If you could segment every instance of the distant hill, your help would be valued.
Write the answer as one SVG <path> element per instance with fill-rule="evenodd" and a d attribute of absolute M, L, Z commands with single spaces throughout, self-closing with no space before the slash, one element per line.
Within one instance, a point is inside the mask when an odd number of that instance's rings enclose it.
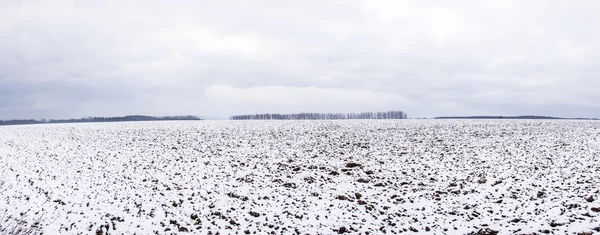
<path fill-rule="evenodd" d="M 229 120 L 229 117 L 225 117 L 211 116 L 200 116 L 198 117 L 204 120 Z"/>
<path fill-rule="evenodd" d="M 0 120 L 0 126 L 5 125 L 16 125 L 39 124 L 64 123 L 80 123 L 103 122 L 126 122 L 149 121 L 166 121 L 189 120 L 203 120 L 196 116 L 174 116 L 156 117 L 140 115 L 129 115 L 131 116 L 115 117 L 89 117 L 78 119 L 61 119 L 39 120 L 30 119 L 24 120 Z"/>
<path fill-rule="evenodd" d="M 437 117 L 433 119 L 527 119 L 540 120 L 538 119 L 547 120 L 600 120 L 600 119 L 596 118 L 566 118 L 547 116 L 525 115 L 521 116 L 457 116 L 441 117 Z"/>

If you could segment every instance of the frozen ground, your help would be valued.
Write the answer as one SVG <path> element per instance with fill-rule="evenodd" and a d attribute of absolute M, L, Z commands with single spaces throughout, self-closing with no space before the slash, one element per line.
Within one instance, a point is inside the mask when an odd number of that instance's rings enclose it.
<path fill-rule="evenodd" d="M 0 180 L 4 182 L 0 189 L 0 213 L 31 221 L 39 220 L 45 234 L 86 234 L 107 231 L 111 234 L 159 234 L 181 232 L 233 234 L 276 234 L 397 233 L 464 234 L 475 232 L 482 234 L 531 234 L 536 233 L 571 234 L 600 231 L 600 121 L 532 121 L 402 120 L 398 121 L 243 121 L 164 122 L 46 125 L 0 127 Z"/>

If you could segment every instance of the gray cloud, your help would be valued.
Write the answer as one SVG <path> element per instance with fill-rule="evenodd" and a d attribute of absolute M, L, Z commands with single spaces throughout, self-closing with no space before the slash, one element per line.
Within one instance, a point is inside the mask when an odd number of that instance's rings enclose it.
<path fill-rule="evenodd" d="M 596 76 L 600 73 L 600 18 L 597 14 L 600 4 L 595 1 L 452 1 L 373 1 L 179 1 L 175 3 L 160 1 L 104 1 L 100 2 L 44 1 L 7 1 L 0 3 L 0 118 L 53 118 L 137 114 L 164 115 L 187 114 L 219 116 L 250 112 L 355 111 L 403 109 L 413 116 L 466 115 L 511 115 L 526 114 L 599 117 L 600 81 Z"/>

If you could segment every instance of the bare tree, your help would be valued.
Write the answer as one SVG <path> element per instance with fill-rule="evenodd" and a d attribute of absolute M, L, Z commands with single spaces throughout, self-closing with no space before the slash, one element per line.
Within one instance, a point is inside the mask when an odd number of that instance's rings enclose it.
<path fill-rule="evenodd" d="M 230 119 L 233 120 L 328 120 L 351 119 L 406 119 L 408 116 L 402 111 L 389 111 L 387 112 L 373 112 L 351 113 L 308 113 L 286 114 L 261 114 L 241 115 L 231 116 Z"/>

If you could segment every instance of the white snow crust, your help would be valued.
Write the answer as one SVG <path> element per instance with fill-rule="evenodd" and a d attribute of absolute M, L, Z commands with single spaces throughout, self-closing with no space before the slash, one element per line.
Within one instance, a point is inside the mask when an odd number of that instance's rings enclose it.
<path fill-rule="evenodd" d="M 17 215 L 31 222 L 39 219 L 44 234 L 93 234 L 97 232 L 115 234 L 166 234 L 187 232 L 201 234 L 398 234 L 495 234 L 574 234 L 583 232 L 596 233 L 600 231 L 600 121 L 455 120 L 344 120 L 340 121 L 228 121 L 62 124 L 0 127 L 0 183 L 0 214 Z"/>

